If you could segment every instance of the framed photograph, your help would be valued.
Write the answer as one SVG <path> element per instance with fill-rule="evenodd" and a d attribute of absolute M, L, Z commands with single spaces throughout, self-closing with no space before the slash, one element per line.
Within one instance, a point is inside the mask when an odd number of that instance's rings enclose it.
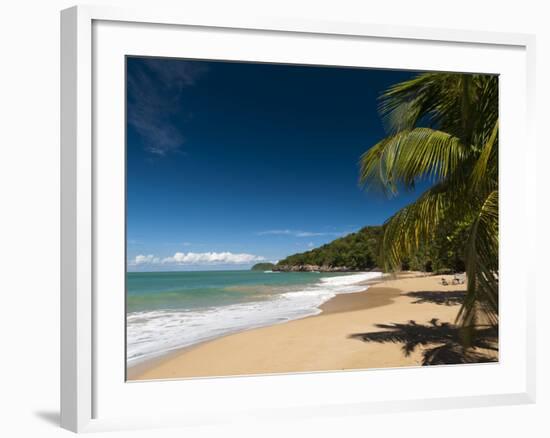
<path fill-rule="evenodd" d="M 73 7 L 61 12 L 62 136 L 62 218 L 61 425 L 69 430 L 84 431 L 220 423 L 253 417 L 272 419 L 534 402 L 534 273 L 526 257 L 535 237 L 533 151 L 534 36 L 381 26 L 371 24 L 193 16 L 192 12 L 135 11 L 97 7 Z"/>

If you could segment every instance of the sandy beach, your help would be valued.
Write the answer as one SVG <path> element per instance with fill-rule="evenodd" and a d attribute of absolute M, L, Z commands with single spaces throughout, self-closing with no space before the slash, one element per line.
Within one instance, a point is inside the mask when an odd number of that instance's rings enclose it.
<path fill-rule="evenodd" d="M 361 292 L 338 295 L 321 306 L 322 313 L 315 316 L 233 334 L 190 347 L 128 369 L 128 380 L 172 379 L 177 378 L 342 370 L 410 366 L 446 363 L 457 363 L 457 330 L 452 326 L 444 325 L 454 323 L 466 285 L 451 285 L 452 276 L 431 276 L 419 273 L 403 273 L 396 277 L 389 277 Z M 490 339 L 478 348 L 473 350 L 473 361 L 497 361 L 496 339 Z M 450 282 L 446 287 L 440 283 L 443 277 Z"/>

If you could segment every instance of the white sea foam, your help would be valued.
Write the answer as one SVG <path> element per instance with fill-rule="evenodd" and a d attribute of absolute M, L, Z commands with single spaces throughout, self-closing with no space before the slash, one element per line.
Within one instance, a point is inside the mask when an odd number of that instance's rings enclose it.
<path fill-rule="evenodd" d="M 299 290 L 277 294 L 268 300 L 236 304 L 199 310 L 163 310 L 129 313 L 127 317 L 127 357 L 129 366 L 144 360 L 161 355 L 172 350 L 185 347 L 224 335 L 252 328 L 271 325 L 320 313 L 319 306 L 338 294 L 359 292 L 366 289 L 358 283 L 379 277 L 381 273 L 370 272 L 321 278 L 317 283 Z"/>

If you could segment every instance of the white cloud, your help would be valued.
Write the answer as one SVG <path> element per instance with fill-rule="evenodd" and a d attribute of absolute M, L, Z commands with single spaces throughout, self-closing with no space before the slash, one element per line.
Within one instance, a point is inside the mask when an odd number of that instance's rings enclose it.
<path fill-rule="evenodd" d="M 314 232 L 300 231 L 302 232 L 297 232 L 296 235 L 298 237 L 311 237 L 318 236 L 335 235 L 339 235 L 339 233 L 328 233 L 318 232 Z"/>
<path fill-rule="evenodd" d="M 150 254 L 148 255 L 137 255 L 134 260 L 133 260 L 128 264 L 137 266 L 138 265 L 152 264 L 156 264 L 160 263 L 160 258 L 154 256 L 154 255 Z"/>
<path fill-rule="evenodd" d="M 204 65 L 177 59 L 159 58 L 133 60 L 133 68 L 128 69 L 127 82 L 128 95 L 127 114 L 128 123 L 135 129 L 140 136 L 145 150 L 161 158 L 171 153 L 180 153 L 186 138 L 182 132 L 182 125 L 171 121 L 173 115 L 182 110 L 180 100 L 184 89 L 195 85 L 208 70 Z"/>
<path fill-rule="evenodd" d="M 134 259 L 129 262 L 129 266 L 148 265 L 213 265 L 236 264 L 247 264 L 265 260 L 265 257 L 244 253 L 220 252 L 211 252 L 197 253 L 191 252 L 185 253 L 181 252 L 177 252 L 172 256 L 161 259 L 151 254 L 147 255 L 137 255 Z"/>
<path fill-rule="evenodd" d="M 286 229 L 287 230 L 270 230 L 258 232 L 257 235 L 292 235 L 294 231 L 290 230 Z"/>
<path fill-rule="evenodd" d="M 171 257 L 164 258 L 161 263 L 168 264 L 176 264 L 180 265 L 187 264 L 245 264 L 265 260 L 265 258 L 263 257 L 245 253 L 217 252 L 210 252 L 198 253 L 190 252 L 186 253 L 178 252 Z"/>

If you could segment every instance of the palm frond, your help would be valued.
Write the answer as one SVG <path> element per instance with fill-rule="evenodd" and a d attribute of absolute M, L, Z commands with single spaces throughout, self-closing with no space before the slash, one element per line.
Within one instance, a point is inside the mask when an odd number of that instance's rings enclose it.
<path fill-rule="evenodd" d="M 491 191 L 495 189 L 498 184 L 498 140 L 499 124 L 497 120 L 491 131 L 491 134 L 484 144 L 478 159 L 472 171 L 472 178 L 471 182 L 473 190 L 480 190 Z"/>
<path fill-rule="evenodd" d="M 440 182 L 450 175 L 455 173 L 469 154 L 469 149 L 462 144 L 459 139 L 444 132 L 427 128 L 417 128 L 412 130 L 403 131 L 388 137 L 378 143 L 361 156 L 360 163 L 360 183 L 367 186 L 380 188 L 387 193 L 396 194 L 400 185 L 411 189 L 419 179 L 427 179 L 433 182 Z"/>
<path fill-rule="evenodd" d="M 429 245 L 436 234 L 462 227 L 468 236 L 464 243 L 464 255 L 468 280 L 467 292 L 457 320 L 465 332 L 465 346 L 479 324 L 498 325 L 498 77 L 494 75 L 443 73 L 423 73 L 412 79 L 392 86 L 380 97 L 379 110 L 389 135 L 364 153 L 360 160 L 360 182 L 367 188 L 381 188 L 386 194 L 395 195 L 400 187 L 411 188 L 421 179 L 430 181 L 434 185 L 414 202 L 403 208 L 385 222 L 380 247 L 380 255 L 385 269 L 399 269 L 403 260 L 412 255 L 423 245 Z"/>
<path fill-rule="evenodd" d="M 446 89 L 448 93 L 452 88 L 452 84 L 455 76 L 438 73 L 423 73 L 412 79 L 396 84 L 388 89 L 385 93 L 380 96 L 379 110 L 382 116 L 383 121 L 389 133 L 395 133 L 404 130 L 411 129 L 416 126 L 422 117 L 430 117 L 436 121 L 437 117 L 437 113 L 436 109 L 440 102 L 441 90 Z"/>
<path fill-rule="evenodd" d="M 410 80 L 399 83 L 391 87 L 384 93 L 380 97 L 379 109 L 385 126 L 390 135 L 419 126 L 431 127 L 448 133 L 459 138 L 466 145 L 474 145 L 478 141 L 485 142 L 485 138 L 477 138 L 480 132 L 487 132 L 486 126 L 492 127 L 498 117 L 498 77 L 492 75 L 445 73 L 423 73 Z"/>
<path fill-rule="evenodd" d="M 429 189 L 414 202 L 401 209 L 386 221 L 384 225 L 380 248 L 380 255 L 386 269 L 391 270 L 399 269 L 403 259 L 415 254 L 422 245 L 433 240 L 437 231 L 443 222 L 455 220 L 464 215 L 464 211 L 458 203 L 461 197 L 459 193 L 448 191 L 448 183 L 442 182 Z"/>

